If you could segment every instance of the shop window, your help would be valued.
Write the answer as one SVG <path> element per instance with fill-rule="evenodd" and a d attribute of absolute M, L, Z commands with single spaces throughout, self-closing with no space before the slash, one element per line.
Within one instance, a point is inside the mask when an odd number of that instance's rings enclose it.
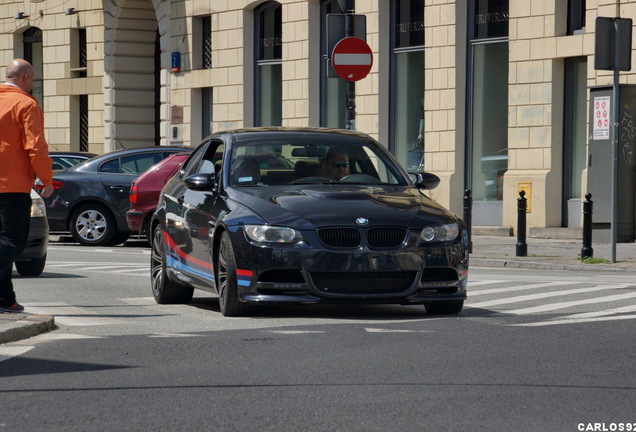
<path fill-rule="evenodd" d="M 391 96 L 391 137 L 390 148 L 402 165 L 409 170 L 416 170 L 423 164 L 424 144 L 424 0 L 400 0 L 393 3 L 392 16 L 392 51 L 391 74 L 392 89 Z"/>
<path fill-rule="evenodd" d="M 331 67 L 326 61 L 321 61 L 321 74 L 320 125 L 325 127 L 338 128 L 345 128 L 346 100 L 346 81 L 338 77 L 329 77 L 328 68 Z M 344 14 L 339 4 L 338 0 L 322 0 L 321 5 L 321 52 L 324 58 L 329 58 L 326 28 L 327 14 Z"/>
<path fill-rule="evenodd" d="M 267 2 L 258 7 L 255 12 L 255 48 L 256 52 L 255 71 L 255 126 L 280 126 L 282 122 L 282 24 L 281 5 L 276 2 Z"/>
<path fill-rule="evenodd" d="M 467 188 L 472 190 L 474 201 L 501 201 L 503 197 L 503 183 L 504 175 L 508 168 L 508 0 L 478 0 L 470 5 L 471 30 L 472 39 L 469 44 L 470 64 L 468 112 L 469 125 L 467 140 Z M 493 217 L 481 224 L 497 225 L 502 222 Z"/>
<path fill-rule="evenodd" d="M 586 166 L 587 157 L 587 60 L 584 56 L 565 59 L 564 100 L 564 114 L 563 173 L 563 226 L 580 226 L 579 219 L 581 200 L 583 195 L 582 182 L 582 173 Z"/>

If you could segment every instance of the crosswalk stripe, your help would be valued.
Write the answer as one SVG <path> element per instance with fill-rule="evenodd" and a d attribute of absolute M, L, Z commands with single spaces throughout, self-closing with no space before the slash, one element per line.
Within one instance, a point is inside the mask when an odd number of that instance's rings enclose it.
<path fill-rule="evenodd" d="M 636 305 L 631 305 L 623 307 L 610 309 L 602 311 L 591 312 L 575 314 L 573 315 L 569 315 L 568 318 L 583 319 L 590 318 L 594 318 L 603 316 L 619 314 L 632 312 L 636 312 Z"/>
<path fill-rule="evenodd" d="M 552 311 L 581 305 L 602 303 L 623 300 L 631 298 L 636 298 L 636 292 L 631 293 L 619 294 L 610 296 L 600 297 L 589 299 L 579 300 L 543 305 L 508 311 L 504 314 L 524 315 L 528 314 Z"/>
<path fill-rule="evenodd" d="M 521 291 L 533 289 L 544 288 L 552 286 L 560 286 L 577 284 L 580 282 L 570 281 L 564 281 L 560 282 L 552 282 L 542 283 L 527 285 L 522 285 L 509 287 L 488 289 L 473 291 L 469 291 L 471 297 L 479 295 L 482 295 L 498 293 L 503 293 Z"/>
<path fill-rule="evenodd" d="M 468 305 L 473 308 L 481 308 L 514 303 L 533 300 L 540 300 L 545 298 L 565 296 L 568 295 L 615 289 L 627 288 L 631 284 L 614 284 L 612 285 L 603 285 L 585 288 L 581 288 L 569 290 L 551 291 L 552 292 L 534 294 L 511 297 L 475 303 L 469 303 Z"/>
<path fill-rule="evenodd" d="M 488 280 L 474 281 L 470 280 L 469 282 L 469 286 L 472 287 L 476 286 L 489 285 L 496 283 L 505 283 L 512 282 L 509 280 Z"/>
<path fill-rule="evenodd" d="M 536 327 L 554 325 L 568 324 L 585 323 L 600 322 L 622 320 L 632 319 L 636 319 L 636 315 L 619 315 L 615 316 L 610 316 L 589 318 L 571 319 L 567 318 L 558 320 L 545 321 L 529 323 L 517 324 L 513 324 L 513 326 Z"/>

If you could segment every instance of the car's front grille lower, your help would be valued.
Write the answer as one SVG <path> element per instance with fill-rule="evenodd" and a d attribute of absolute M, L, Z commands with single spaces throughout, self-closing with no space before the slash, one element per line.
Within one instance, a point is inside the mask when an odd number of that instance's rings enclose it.
<path fill-rule="evenodd" d="M 311 277 L 317 289 L 328 294 L 345 295 L 380 295 L 384 294 L 388 295 L 401 293 L 406 290 L 412 285 L 417 274 L 415 271 L 393 271 L 391 272 L 348 272 L 345 274 L 338 272 L 312 272 Z"/>
<path fill-rule="evenodd" d="M 386 227 L 371 228 L 367 230 L 353 227 L 335 227 L 331 228 L 318 229 L 318 235 L 323 245 L 330 248 L 347 249 L 353 249 L 361 247 L 365 241 L 369 248 L 374 249 L 387 249 L 396 248 L 405 243 L 408 234 L 408 230 L 404 228 Z"/>

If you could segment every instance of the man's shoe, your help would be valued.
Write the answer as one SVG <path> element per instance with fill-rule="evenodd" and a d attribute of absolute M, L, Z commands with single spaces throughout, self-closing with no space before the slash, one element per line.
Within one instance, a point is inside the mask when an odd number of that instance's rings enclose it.
<path fill-rule="evenodd" d="M 19 313 L 24 311 L 24 307 L 18 303 L 17 302 L 12 305 L 8 307 L 4 307 L 0 308 L 0 312 Z"/>

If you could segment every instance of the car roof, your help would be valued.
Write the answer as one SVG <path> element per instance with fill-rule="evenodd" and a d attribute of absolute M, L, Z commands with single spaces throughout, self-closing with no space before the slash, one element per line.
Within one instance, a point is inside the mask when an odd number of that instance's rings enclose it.
<path fill-rule="evenodd" d="M 247 139 L 253 138 L 264 135 L 277 135 L 284 136 L 288 134 L 292 135 L 313 134 L 337 135 L 348 136 L 353 136 L 364 139 L 371 139 L 369 135 L 362 132 L 349 130 L 321 127 L 251 127 L 249 128 L 241 128 L 225 130 L 216 132 L 205 138 L 208 139 L 225 135 L 232 135 Z"/>
<path fill-rule="evenodd" d="M 81 156 L 91 158 L 96 156 L 99 154 L 89 152 L 73 151 L 49 151 L 49 156 Z"/>
<path fill-rule="evenodd" d="M 118 150 L 100 155 L 97 156 L 82 162 L 68 169 L 66 172 L 70 172 L 90 170 L 108 160 L 119 157 L 135 154 L 154 152 L 160 151 L 161 152 L 190 152 L 194 149 L 192 147 L 176 146 L 150 146 L 146 147 L 140 147 Z"/>

